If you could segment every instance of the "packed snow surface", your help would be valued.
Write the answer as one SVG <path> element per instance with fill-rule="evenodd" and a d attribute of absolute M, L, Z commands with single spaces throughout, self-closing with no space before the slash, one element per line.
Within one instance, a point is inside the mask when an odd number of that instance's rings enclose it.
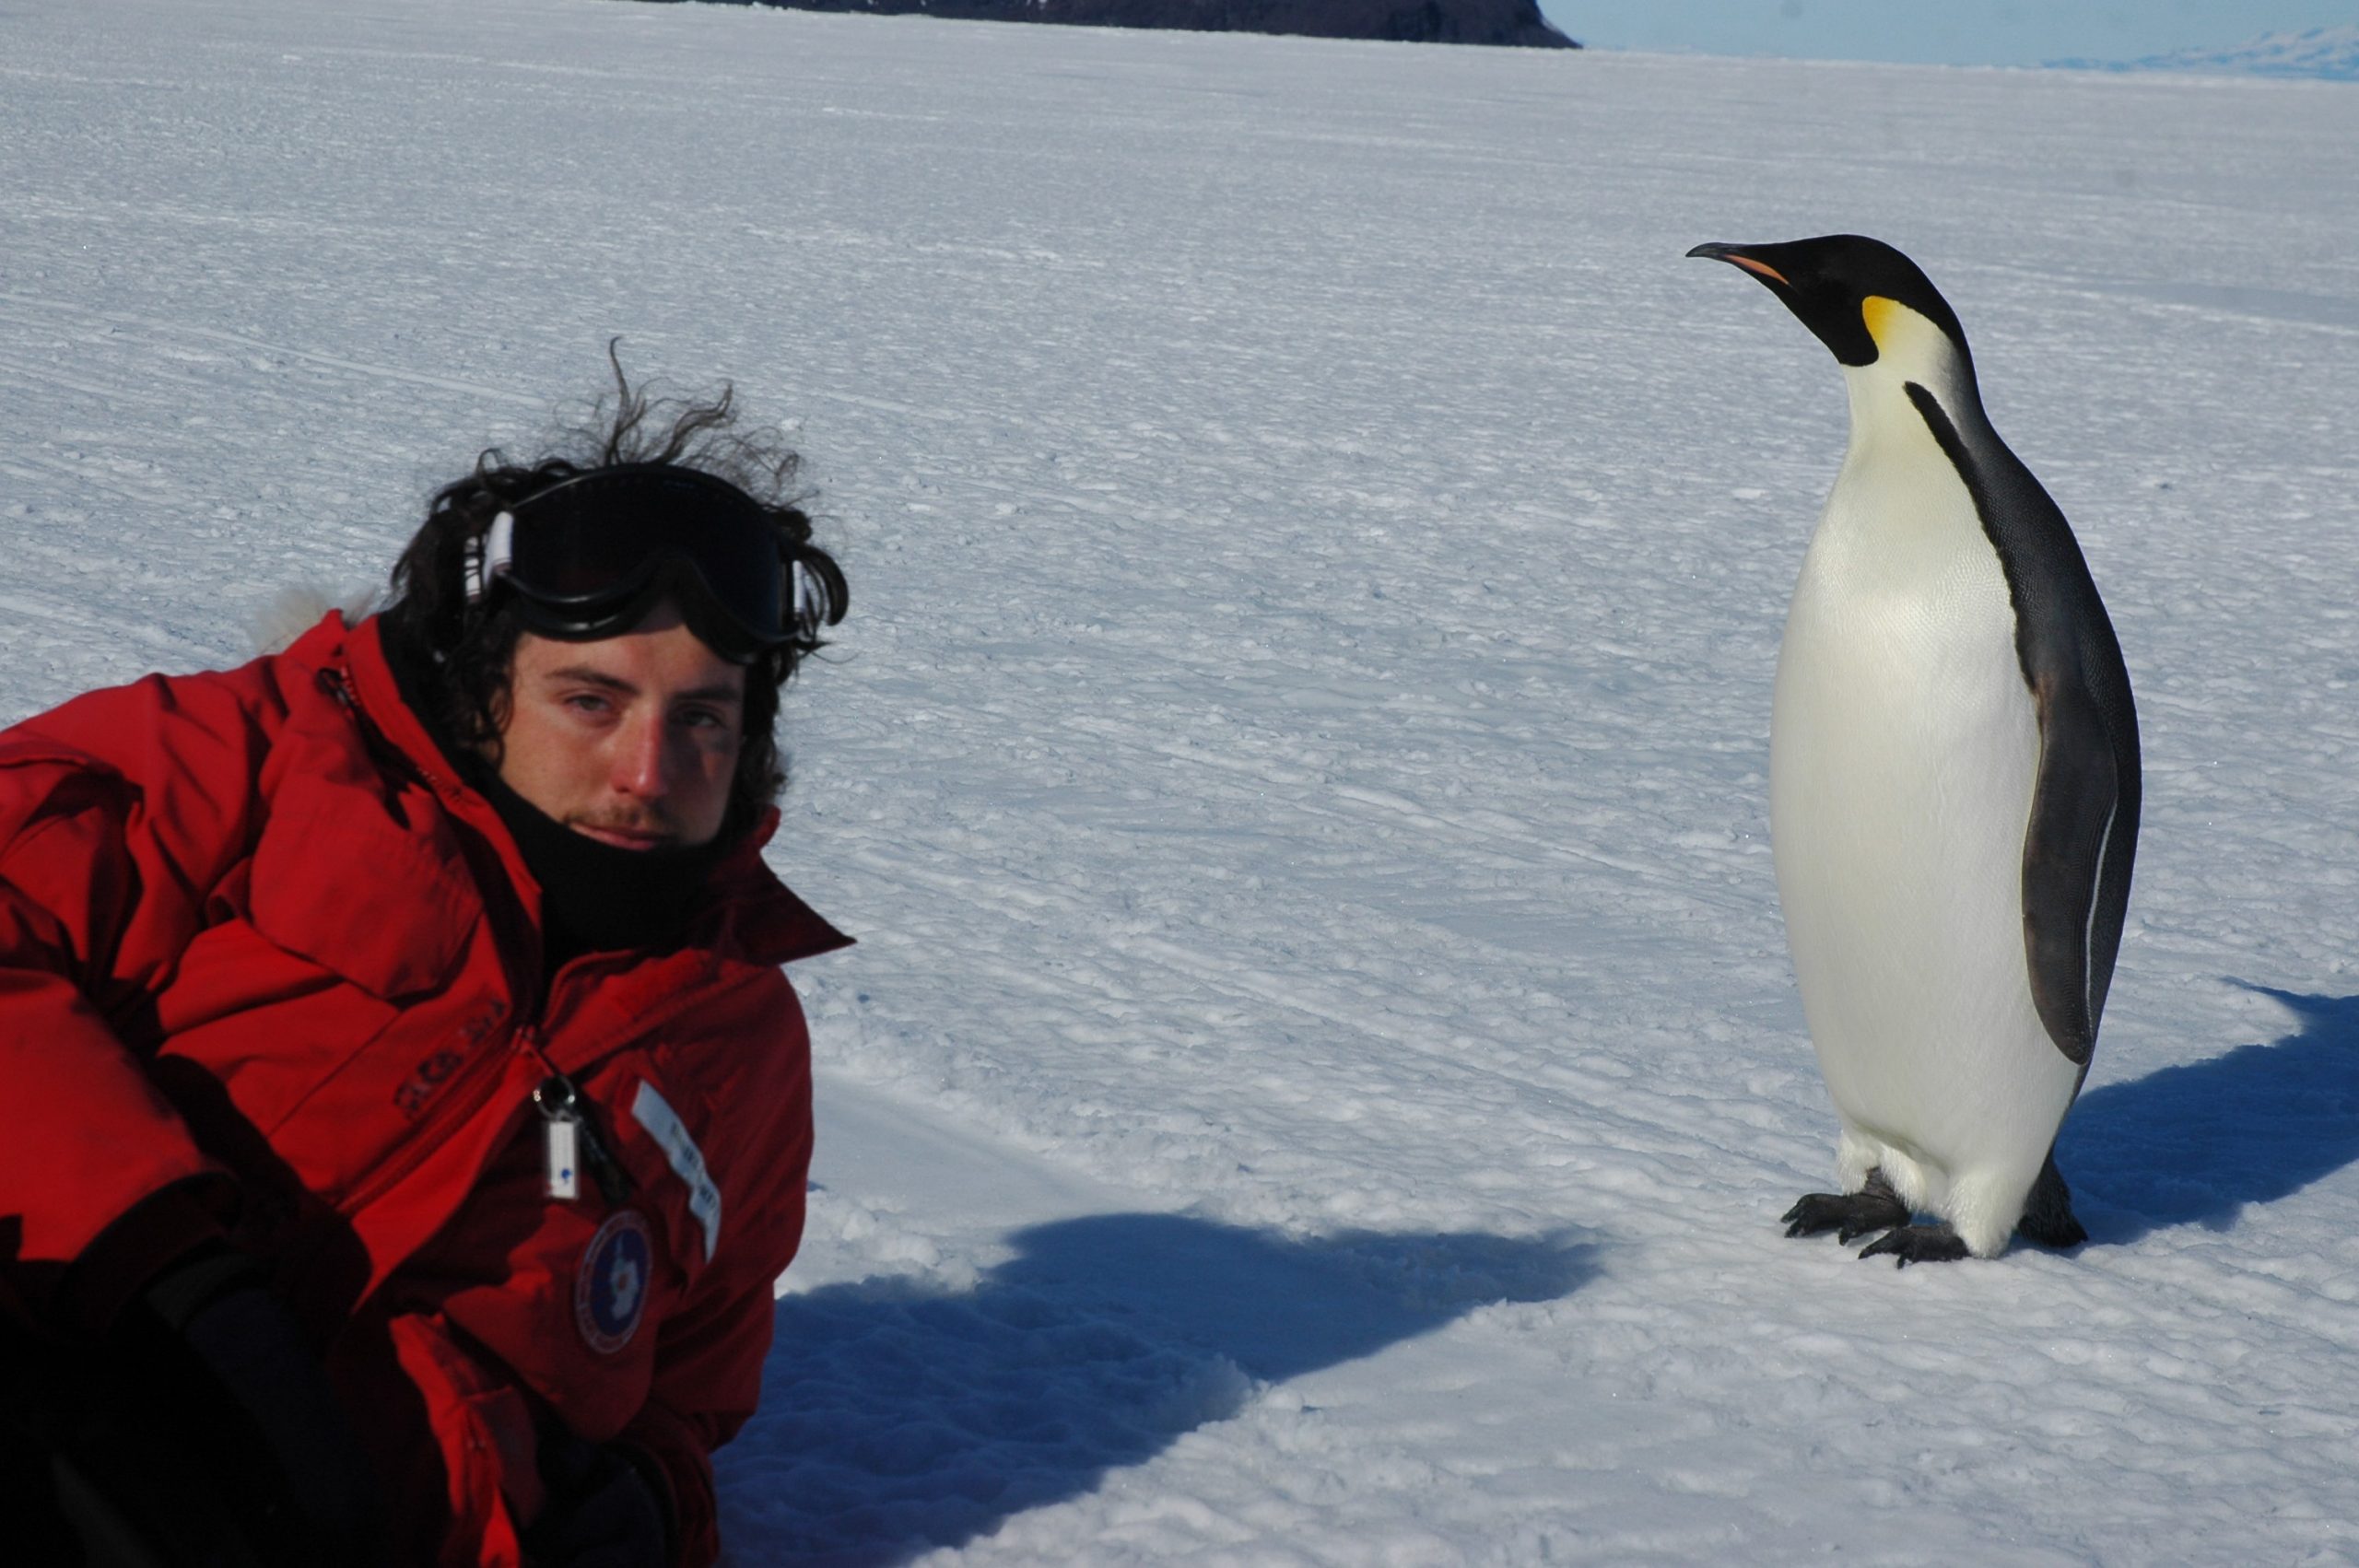
<path fill-rule="evenodd" d="M 796 775 L 775 863 L 862 945 L 794 971 L 816 1023 L 822 1133 L 806 1254 L 782 1283 L 766 1405 L 720 1464 L 732 1562 L 2302 1564 L 2359 1557 L 2359 95 L 2340 85 L 1471 50 L 541 0 L 9 0 L 0 32 L 0 720 L 147 671 L 235 662 L 279 583 L 379 580 L 429 493 L 493 440 L 526 452 L 602 385 L 604 345 L 685 391 L 731 377 L 760 417 L 792 422 L 855 597 L 837 653 L 787 703 Z M 1780 1234 L 1776 1216 L 1829 1176 L 1835 1129 L 1791 986 L 1765 837 L 1766 723 L 1783 606 L 1846 430 L 1837 367 L 1766 292 L 1690 245 L 1872 232 L 1918 257 L 1968 325 L 1994 419 L 2074 520 L 2137 683 L 2148 785 L 2137 885 L 2095 1068 L 2060 1142 L 2091 1244 L 1903 1271 Z"/>

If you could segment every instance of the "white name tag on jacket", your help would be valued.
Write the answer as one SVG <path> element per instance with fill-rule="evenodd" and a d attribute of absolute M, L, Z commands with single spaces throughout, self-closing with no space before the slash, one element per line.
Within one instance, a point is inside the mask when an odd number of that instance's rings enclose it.
<path fill-rule="evenodd" d="M 702 1227 L 707 1262 L 715 1255 L 722 1216 L 722 1194 L 709 1172 L 701 1152 L 678 1115 L 651 1083 L 641 1081 L 631 1109 L 634 1118 L 663 1151 L 672 1169 L 688 1188 L 690 1211 Z"/>

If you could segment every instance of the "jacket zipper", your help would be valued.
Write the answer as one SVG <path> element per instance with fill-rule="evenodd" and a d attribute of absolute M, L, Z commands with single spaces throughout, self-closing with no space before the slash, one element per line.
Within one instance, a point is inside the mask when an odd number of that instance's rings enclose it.
<path fill-rule="evenodd" d="M 539 1111 L 550 1131 L 552 1191 L 555 1184 L 556 1138 L 569 1136 L 609 1207 L 620 1207 L 635 1191 L 629 1174 L 613 1153 L 593 1101 L 583 1095 L 572 1079 L 556 1066 L 543 1048 L 537 1024 L 527 1024 L 513 1032 L 508 1049 L 481 1052 L 448 1088 L 435 1112 L 412 1130 L 406 1148 L 346 1197 L 342 1211 L 355 1216 L 412 1175 L 440 1144 L 440 1135 L 472 1118 L 488 1101 L 509 1061 L 521 1050 L 535 1059 L 547 1074 L 528 1094 L 529 1104 Z M 353 716 L 375 750 L 379 745 L 440 798 L 454 796 L 462 788 L 381 739 L 359 703 L 345 669 L 323 665 L 318 682 Z M 698 993 L 688 990 L 683 1000 L 641 1022 L 634 1033 L 642 1034 L 688 1008 Z M 540 986 L 539 1011 L 544 1014 L 559 977 L 551 974 Z M 600 1052 L 589 1060 L 600 1060 L 612 1052 Z M 486 1073 L 496 1063 L 502 1071 Z"/>

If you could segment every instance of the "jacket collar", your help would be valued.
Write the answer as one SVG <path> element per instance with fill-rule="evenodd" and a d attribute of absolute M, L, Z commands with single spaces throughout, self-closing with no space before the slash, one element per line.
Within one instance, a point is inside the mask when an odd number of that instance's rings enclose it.
<path fill-rule="evenodd" d="M 463 781 L 420 718 L 404 702 L 383 649 L 381 617 L 373 615 L 347 627 L 341 612 L 334 611 L 287 651 L 288 659 L 317 664 L 338 679 L 362 723 L 400 757 L 403 766 L 433 790 L 446 812 L 490 844 L 527 910 L 538 907 L 540 892 L 506 825 L 487 801 Z M 708 881 L 709 903 L 691 920 L 691 943 L 762 965 L 782 964 L 850 946 L 852 940 L 828 924 L 780 882 L 761 856 L 781 819 L 773 806 Z"/>

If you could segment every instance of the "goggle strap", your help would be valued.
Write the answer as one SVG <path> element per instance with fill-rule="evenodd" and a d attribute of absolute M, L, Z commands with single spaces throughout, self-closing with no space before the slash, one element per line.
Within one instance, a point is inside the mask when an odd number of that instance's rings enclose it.
<path fill-rule="evenodd" d="M 496 515 L 489 529 L 471 545 L 468 553 L 467 596 L 471 603 L 479 603 L 486 597 L 495 579 L 508 570 L 512 563 L 515 518 L 511 511 L 504 509 Z"/>
<path fill-rule="evenodd" d="M 788 563 L 791 568 L 791 601 L 792 621 L 805 638 L 814 636 L 822 623 L 828 606 L 826 591 L 816 579 L 798 558 Z"/>

